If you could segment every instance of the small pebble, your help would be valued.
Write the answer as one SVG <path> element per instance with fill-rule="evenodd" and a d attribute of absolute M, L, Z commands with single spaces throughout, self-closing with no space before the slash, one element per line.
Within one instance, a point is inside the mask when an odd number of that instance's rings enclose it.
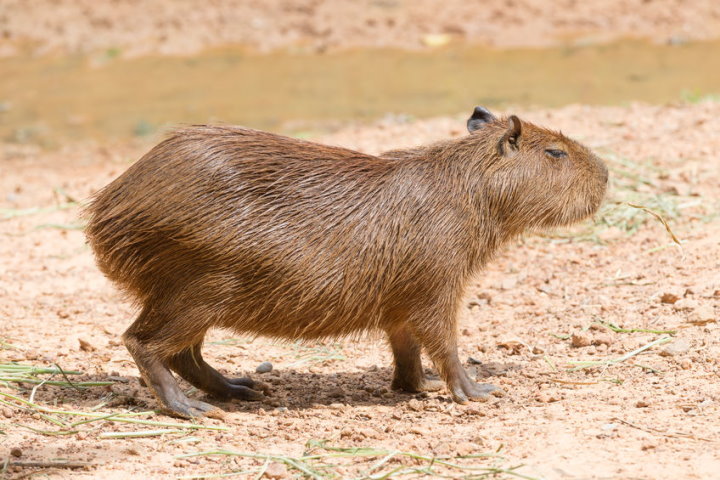
<path fill-rule="evenodd" d="M 15 447 L 10 450 L 10 454 L 14 457 L 19 458 L 22 456 L 22 451 L 20 448 L 16 447 Z"/>
<path fill-rule="evenodd" d="M 694 310 L 698 306 L 697 302 L 688 298 L 684 298 L 677 301 L 673 304 L 673 309 L 676 311 L 689 311 Z"/>
<path fill-rule="evenodd" d="M 552 403 L 556 402 L 560 400 L 559 396 L 543 392 L 541 392 L 535 397 L 538 402 L 545 403 Z"/>
<path fill-rule="evenodd" d="M 660 356 L 672 356 L 681 355 L 688 352 L 691 346 L 691 345 L 687 340 L 681 339 L 677 339 L 673 341 L 660 351 Z"/>
<path fill-rule="evenodd" d="M 649 404 L 648 402 L 644 400 L 639 400 L 641 401 L 636 402 L 635 406 L 638 408 L 645 408 L 649 406 Z"/>
<path fill-rule="evenodd" d="M 455 451 L 457 455 L 464 456 L 470 455 L 478 451 L 478 445 L 468 441 L 458 443 L 455 447 Z"/>
<path fill-rule="evenodd" d="M 680 301 L 680 296 L 677 295 L 673 293 L 667 292 L 661 295 L 660 299 L 661 303 L 668 304 L 675 304 L 679 299 Z"/>
<path fill-rule="evenodd" d="M 574 333 L 571 339 L 571 345 L 577 348 L 590 346 L 592 343 L 592 337 L 588 334 L 584 332 Z"/>
<path fill-rule="evenodd" d="M 2 409 L 2 415 L 6 418 L 12 418 L 13 414 L 13 410 L 8 407 L 6 407 Z"/>
<path fill-rule="evenodd" d="M 289 478 L 289 474 L 286 465 L 279 463 L 275 462 L 270 464 L 269 464 L 264 474 L 264 478 L 279 480 Z"/>
<path fill-rule="evenodd" d="M 81 350 L 87 352 L 91 352 L 96 350 L 96 347 L 89 342 L 81 338 L 78 339 L 79 345 Z"/>
<path fill-rule="evenodd" d="M 410 400 L 407 404 L 407 406 L 410 410 L 417 411 L 422 411 L 423 409 L 423 403 L 415 399 L 412 399 L 414 400 Z"/>
<path fill-rule="evenodd" d="M 256 368 L 256 373 L 262 374 L 271 372 L 273 370 L 273 366 L 271 362 L 266 361 L 259 364 Z"/>
<path fill-rule="evenodd" d="M 614 341 L 613 337 L 610 334 L 606 333 L 600 333 L 595 335 L 592 341 L 593 345 L 603 345 L 610 346 Z"/>
<path fill-rule="evenodd" d="M 688 319 L 691 323 L 702 325 L 715 321 L 716 317 L 713 308 L 709 305 L 703 305 L 694 309 L 689 316 Z"/>

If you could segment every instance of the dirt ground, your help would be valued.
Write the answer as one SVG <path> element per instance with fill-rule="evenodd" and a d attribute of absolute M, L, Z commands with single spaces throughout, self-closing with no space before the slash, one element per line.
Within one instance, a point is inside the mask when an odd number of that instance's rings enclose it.
<path fill-rule="evenodd" d="M 215 402 L 225 410 L 224 418 L 201 419 L 198 424 L 227 430 L 176 431 L 147 438 L 104 438 L 122 432 L 146 432 L 169 427 L 98 421 L 69 428 L 53 424 L 4 395 L 0 411 L 0 459 L 16 448 L 14 461 L 46 461 L 56 458 L 91 464 L 83 469 L 8 467 L 7 478 L 22 478 L 34 470 L 52 478 L 174 478 L 249 471 L 238 478 L 254 478 L 265 464 L 265 458 L 219 455 L 178 458 L 183 454 L 221 450 L 273 455 L 264 478 L 289 478 L 302 473 L 285 460 L 326 449 L 305 447 L 309 440 L 326 440 L 331 447 L 370 447 L 433 457 L 490 454 L 498 456 L 452 460 L 457 463 L 503 469 L 525 465 L 497 478 L 594 479 L 710 479 L 720 472 L 720 239 L 720 169 L 716 161 L 720 145 L 720 103 L 590 108 L 574 105 L 556 110 L 514 111 L 524 118 L 561 129 L 601 153 L 611 168 L 611 187 L 607 204 L 595 220 L 569 230 L 525 237 L 509 246 L 470 289 L 461 327 L 461 358 L 483 362 L 466 366 L 481 380 L 501 386 L 505 394 L 485 403 L 453 404 L 445 391 L 420 396 L 389 392 L 391 356 L 381 339 L 300 346 L 237 338 L 231 332 L 213 331 L 206 348 L 208 361 L 228 375 L 252 375 L 272 385 L 273 396 L 263 403 Z M 78 224 L 78 207 L 67 201 L 81 200 L 119 174 L 147 148 L 148 144 L 126 142 L 116 145 L 72 144 L 52 153 L 28 146 L 3 145 L 0 212 L 15 217 L 0 219 L 0 338 L 16 347 L 0 349 L 0 360 L 85 371 L 72 381 L 112 381 L 112 385 L 83 389 L 42 385 L 34 394 L 36 404 L 60 410 L 111 413 L 152 410 L 157 403 L 139 383 L 137 369 L 119 339 L 135 313 L 97 270 Z M 456 116 L 409 123 L 388 120 L 371 125 L 353 127 L 316 140 L 374 152 L 464 134 L 464 117 Z M 324 460 L 342 465 L 328 469 L 326 478 L 359 477 L 386 456 L 351 456 Z M 663 225 L 643 211 L 613 204 L 619 200 L 643 203 L 666 216 L 683 249 L 673 247 Z M 398 468 L 428 467 L 424 460 L 397 455 L 370 472 L 380 474 Z M 618 360 L 623 361 L 570 372 L 571 361 Z M 0 391 L 29 399 L 32 385 L 0 385 Z M 433 470 L 458 478 L 474 472 L 436 465 Z M 273 362 L 274 371 L 260 375 L 253 370 L 263 361 Z M 654 332 L 614 332 L 602 323 Z M 173 424 L 181 421 L 161 415 L 140 417 Z M 660 342 L 635 355 L 627 355 L 652 342 Z M 78 419 L 53 413 L 69 423 Z"/>
<path fill-rule="evenodd" d="M 607 202 L 593 220 L 566 230 L 528 235 L 509 245 L 469 289 L 460 328 L 461 357 L 474 377 L 502 388 L 502 394 L 482 403 L 455 405 L 445 391 L 414 396 L 389 391 L 391 354 L 381 338 L 299 345 L 244 338 L 227 331 L 212 331 L 205 348 L 207 361 L 229 376 L 251 375 L 271 385 L 272 396 L 260 403 L 220 402 L 192 393 L 223 408 L 224 415 L 191 423 L 151 412 L 158 404 L 139 382 L 137 369 L 119 338 L 136 313 L 95 267 L 78 214 L 87 197 L 117 176 L 151 146 L 151 140 L 138 138 L 104 143 L 69 142 L 51 151 L 30 144 L 0 143 L 0 478 L 202 478 L 232 474 L 237 478 L 414 478 L 418 477 L 560 479 L 720 479 L 720 107 L 719 101 L 687 98 L 688 103 L 610 107 L 569 106 L 555 110 L 516 109 L 508 113 L 560 130 L 590 146 L 608 162 L 611 179 Z M 372 47 L 422 48 L 456 40 L 490 46 L 544 46 L 562 41 L 601 42 L 631 35 L 672 43 L 717 37 L 720 28 L 720 3 L 715 0 L 499 1 L 417 1 L 217 0 L 213 1 L 75 0 L 0 0 L 0 55 L 113 51 L 113 55 L 182 54 L 237 43 L 262 51 Z M 413 121 L 393 116 L 369 125 L 355 125 L 311 139 L 373 153 L 465 134 L 465 115 Z M 10 362 L 80 371 L 81 375 L 38 374 L 23 383 L 5 380 Z M 629 204 L 645 206 L 663 217 L 683 245 L 678 248 L 659 219 Z M 256 367 L 267 360 L 275 366 L 271 373 L 256 374 Z M 107 382 L 89 388 L 74 388 L 68 382 Z M 64 383 L 34 385 L 32 378 Z"/>
<path fill-rule="evenodd" d="M 481 2 L 464 0 L 293 0 L 273 1 L 251 0 L 124 0 L 108 1 L 86 0 L 1 0 L 0 5 L 0 55 L 13 55 L 23 45 L 30 45 L 35 53 L 112 51 L 114 55 L 133 56 L 151 53 L 172 54 L 189 54 L 204 48 L 238 44 L 265 51 L 279 48 L 298 47 L 322 51 L 328 49 L 372 46 L 414 48 L 443 44 L 448 40 L 495 46 L 543 46 L 569 39 L 582 43 L 594 43 L 625 37 L 641 37 L 660 42 L 679 42 L 717 37 L 720 26 L 720 3 L 715 0 L 557 0 L 486 0 Z"/>

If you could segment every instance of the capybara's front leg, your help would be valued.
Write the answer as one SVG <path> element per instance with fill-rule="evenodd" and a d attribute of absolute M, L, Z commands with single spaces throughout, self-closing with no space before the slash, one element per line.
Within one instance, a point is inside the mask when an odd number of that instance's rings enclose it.
<path fill-rule="evenodd" d="M 439 309 L 429 316 L 426 311 L 422 317 L 417 317 L 413 323 L 414 328 L 418 333 L 418 337 L 421 343 L 434 363 L 454 400 L 459 403 L 466 403 L 470 400 L 485 400 L 491 392 L 499 388 L 489 384 L 480 384 L 470 379 L 466 371 L 459 361 L 457 349 L 457 331 L 454 311 Z"/>

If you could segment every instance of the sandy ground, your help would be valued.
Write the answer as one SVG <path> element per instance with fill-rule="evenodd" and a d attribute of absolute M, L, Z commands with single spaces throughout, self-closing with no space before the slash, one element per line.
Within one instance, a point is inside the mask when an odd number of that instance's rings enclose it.
<path fill-rule="evenodd" d="M 57 458 L 90 463 L 84 470 L 8 467 L 7 478 L 22 478 L 30 472 L 41 472 L 49 478 L 173 478 L 262 468 L 264 459 L 221 456 L 177 457 L 182 454 L 219 449 L 301 457 L 309 440 L 327 440 L 329 445 L 396 449 L 433 457 L 496 453 L 501 456 L 457 461 L 466 464 L 504 468 L 525 464 L 518 471 L 530 478 L 561 479 L 710 479 L 720 473 L 720 234 L 720 170 L 717 157 L 720 146 L 720 102 L 691 105 L 590 108 L 576 105 L 553 111 L 515 111 L 529 120 L 557 128 L 600 151 L 612 169 L 608 204 L 597 219 L 567 231 L 526 237 L 512 244 L 470 288 L 461 326 L 461 358 L 481 360 L 482 366 L 466 364 L 480 380 L 501 386 L 505 394 L 482 404 L 455 405 L 444 391 L 419 396 L 388 392 L 391 357 L 383 341 L 339 342 L 305 346 L 273 344 L 261 338 L 251 342 L 224 331 L 213 332 L 206 349 L 208 361 L 229 375 L 256 375 L 272 385 L 273 396 L 264 403 L 215 402 L 226 411 L 223 419 L 200 419 L 199 424 L 226 428 L 135 439 L 103 439 L 108 433 L 166 428 L 100 421 L 63 429 L 20 407 L 0 406 L 0 459 L 16 448 L 14 461 L 46 461 Z M 78 225 L 78 208 L 57 209 L 69 198 L 81 200 L 123 171 L 149 145 L 125 143 L 114 146 L 70 145 L 52 153 L 12 144 L 1 146 L 0 208 L 24 215 L 0 220 L 0 337 L 17 348 L 0 349 L 0 360 L 85 371 L 77 380 L 111 380 L 113 385 L 82 390 L 44 385 L 33 395 L 37 404 L 67 410 L 118 412 L 156 408 L 155 401 L 139 383 L 137 369 L 119 339 L 135 312 L 97 270 Z M 465 134 L 463 116 L 408 123 L 388 121 L 350 128 L 318 140 L 374 152 Z M 642 211 L 609 205 L 616 200 L 634 200 L 664 212 L 684 247 L 673 248 L 664 227 Z M 568 372 L 568 361 L 616 359 L 666 336 L 673 339 L 611 366 Z M 358 476 L 384 457 L 361 460 L 356 457 L 332 460 L 344 465 L 331 470 L 339 478 Z M 274 460 L 265 478 L 288 478 L 301 473 Z M 392 458 L 372 473 L 423 464 L 420 460 Z M 612 331 L 597 322 L 610 322 L 628 329 L 673 330 L 675 334 Z M 20 390 L 0 384 L 0 391 L 29 399 L 31 384 Z M 263 360 L 274 363 L 274 372 L 258 375 L 253 369 Z M 458 477 L 472 473 L 435 465 L 436 470 Z M 32 430 L 77 431 L 68 435 L 43 434 Z M 178 422 L 158 414 L 150 420 Z M 37 213 L 23 209 L 50 207 Z"/>
<path fill-rule="evenodd" d="M 645 37 L 661 42 L 678 42 L 717 37 L 720 27 L 720 3 L 715 0 L 558 0 L 489 0 L 485 1 L 451 0 L 294 0 L 272 1 L 250 0 L 101 0 L 0 0 L 0 56 L 18 53 L 18 46 L 30 43 L 35 51 L 89 52 L 109 49 L 115 54 L 130 56 L 152 53 L 187 54 L 209 47 L 239 44 L 262 50 L 301 46 L 316 50 L 364 46 L 392 46 L 414 48 L 444 43 L 448 40 L 495 46 L 542 46 L 569 39 L 580 42 L 601 42 L 623 37 Z"/>

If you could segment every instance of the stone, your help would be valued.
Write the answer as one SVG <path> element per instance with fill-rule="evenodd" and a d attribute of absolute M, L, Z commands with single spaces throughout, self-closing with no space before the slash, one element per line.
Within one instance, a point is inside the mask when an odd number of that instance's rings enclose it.
<path fill-rule="evenodd" d="M 684 298 L 677 301 L 673 304 L 673 309 L 676 311 L 690 311 L 694 310 L 698 306 L 696 301 L 688 298 Z"/>
<path fill-rule="evenodd" d="M 676 339 L 666 346 L 660 351 L 660 355 L 663 356 L 670 357 L 684 354 L 688 352 L 691 347 L 690 342 L 684 339 Z"/>
<path fill-rule="evenodd" d="M 660 302 L 666 304 L 675 304 L 679 299 L 680 301 L 680 296 L 674 293 L 668 292 L 666 292 L 662 294 L 660 298 Z"/>
<path fill-rule="evenodd" d="M 614 339 L 610 334 L 606 333 L 599 333 L 594 336 L 592 343 L 595 345 L 603 345 L 610 346 L 614 341 Z"/>
<path fill-rule="evenodd" d="M 289 478 L 289 474 L 286 465 L 281 463 L 273 462 L 268 465 L 265 471 L 264 476 L 266 478 L 279 480 Z"/>
<path fill-rule="evenodd" d="M 571 338 L 571 345 L 577 348 L 590 346 L 592 343 L 592 337 L 588 333 L 584 332 L 580 332 L 578 333 L 574 333 Z"/>
<path fill-rule="evenodd" d="M 256 373 L 262 374 L 271 372 L 273 370 L 273 366 L 271 362 L 266 361 L 261 363 L 256 367 Z"/>
<path fill-rule="evenodd" d="M 714 310 L 710 305 L 701 305 L 693 310 L 688 317 L 688 321 L 696 325 L 706 325 L 704 324 L 715 322 L 716 318 Z"/>

